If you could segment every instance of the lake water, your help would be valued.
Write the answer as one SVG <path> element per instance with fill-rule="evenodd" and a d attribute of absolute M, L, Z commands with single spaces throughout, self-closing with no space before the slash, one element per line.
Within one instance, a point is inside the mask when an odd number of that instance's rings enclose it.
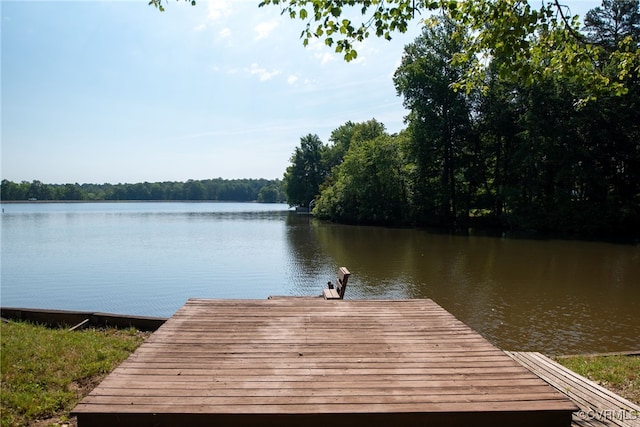
<path fill-rule="evenodd" d="M 438 234 L 420 230 L 346 226 L 327 223 L 291 212 L 286 205 L 225 203 L 27 203 L 23 204 L 2 204 L 1 250 L 1 302 L 3 306 L 67 309 L 169 317 L 189 298 L 266 298 L 270 295 L 319 295 L 328 280 L 334 280 L 338 267 L 347 266 L 351 272 L 346 298 L 360 299 L 407 298 L 431 298 L 501 348 L 556 354 L 640 350 L 640 246 L 557 240 L 532 240 Z"/>

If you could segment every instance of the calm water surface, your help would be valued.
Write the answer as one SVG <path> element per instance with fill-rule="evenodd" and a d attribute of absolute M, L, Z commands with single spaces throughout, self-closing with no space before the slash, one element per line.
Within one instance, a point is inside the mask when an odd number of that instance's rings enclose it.
<path fill-rule="evenodd" d="M 87 310 L 169 317 L 190 297 L 213 298 L 266 298 L 270 295 L 319 295 L 328 280 L 333 280 L 338 267 L 345 264 L 352 272 L 346 298 L 431 298 L 501 348 L 558 354 L 631 350 L 640 350 L 640 246 L 555 240 L 528 240 L 435 234 L 425 231 L 334 225 L 291 213 L 286 205 L 221 203 L 112 203 L 48 204 L 2 204 L 1 304 L 7 306 Z"/>

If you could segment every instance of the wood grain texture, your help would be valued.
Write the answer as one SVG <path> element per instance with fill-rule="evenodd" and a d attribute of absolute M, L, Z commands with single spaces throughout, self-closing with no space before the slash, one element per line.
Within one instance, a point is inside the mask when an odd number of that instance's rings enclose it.
<path fill-rule="evenodd" d="M 374 301 L 330 301 L 318 299 L 227 300 L 190 300 L 74 409 L 80 427 L 110 425 L 306 425 L 401 425 L 405 424 L 438 425 L 534 425 L 569 426 L 576 406 L 568 399 L 430 300 Z"/>

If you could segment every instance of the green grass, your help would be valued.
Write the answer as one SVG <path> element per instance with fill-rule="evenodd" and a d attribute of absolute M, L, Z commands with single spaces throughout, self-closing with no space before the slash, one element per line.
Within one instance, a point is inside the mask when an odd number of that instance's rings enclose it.
<path fill-rule="evenodd" d="M 628 355 L 614 355 L 610 356 L 574 356 L 557 358 L 558 362 L 566 367 L 579 374 L 586 377 L 621 396 L 637 404 L 640 403 L 640 356 Z"/>
<path fill-rule="evenodd" d="M 0 419 L 2 427 L 33 425 L 38 420 L 52 419 L 51 425 L 67 419 L 75 404 L 142 343 L 146 335 L 140 333 L 134 329 L 126 330 L 106 329 L 102 330 L 90 329 L 72 332 L 65 329 L 54 329 L 22 322 L 14 323 L 1 322 L 0 329 L 1 414 Z M 47 425 L 46 421 L 37 425 Z"/>

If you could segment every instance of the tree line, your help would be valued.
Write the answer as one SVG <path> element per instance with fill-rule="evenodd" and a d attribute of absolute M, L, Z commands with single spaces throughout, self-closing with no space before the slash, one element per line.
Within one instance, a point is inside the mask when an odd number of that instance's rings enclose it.
<path fill-rule="evenodd" d="M 24 181 L 17 183 L 2 179 L 1 186 L 1 201 L 24 201 L 28 200 L 51 201 L 100 201 L 104 200 L 121 201 L 133 200 L 152 201 L 237 201 L 242 202 L 255 201 L 267 203 L 283 202 L 285 198 L 281 180 L 253 179 L 241 179 L 229 180 L 219 178 L 204 180 L 189 180 L 185 182 L 166 181 L 168 182 L 108 184 L 46 184 L 36 180 L 30 182 Z"/>
<path fill-rule="evenodd" d="M 566 73 L 513 73 L 502 64 L 516 59 L 496 54 L 485 62 L 481 85 L 465 92 L 456 85 L 477 63 L 476 58 L 460 58 L 469 37 L 467 28 L 446 14 L 432 18 L 415 41 L 405 47 L 402 62 L 392 79 L 409 112 L 403 132 L 391 135 L 376 119 L 361 123 L 348 122 L 333 131 L 327 145 L 312 133 L 301 138 L 284 175 L 284 189 L 290 204 L 313 207 L 315 216 L 339 222 L 366 224 L 456 227 L 491 227 L 503 230 L 528 230 L 542 232 L 640 237 L 640 64 L 634 62 L 632 74 L 619 74 L 620 49 L 631 49 L 635 55 L 640 47 L 640 17 L 638 0 L 605 0 L 602 6 L 587 12 L 581 34 L 589 44 L 593 69 L 624 86 L 620 92 L 595 95 L 592 86 L 571 70 L 572 63 L 563 64 Z M 532 46 L 544 44 L 533 56 L 521 57 L 520 66 L 539 69 L 546 64 L 557 68 L 553 37 L 543 31 L 526 41 Z"/>

